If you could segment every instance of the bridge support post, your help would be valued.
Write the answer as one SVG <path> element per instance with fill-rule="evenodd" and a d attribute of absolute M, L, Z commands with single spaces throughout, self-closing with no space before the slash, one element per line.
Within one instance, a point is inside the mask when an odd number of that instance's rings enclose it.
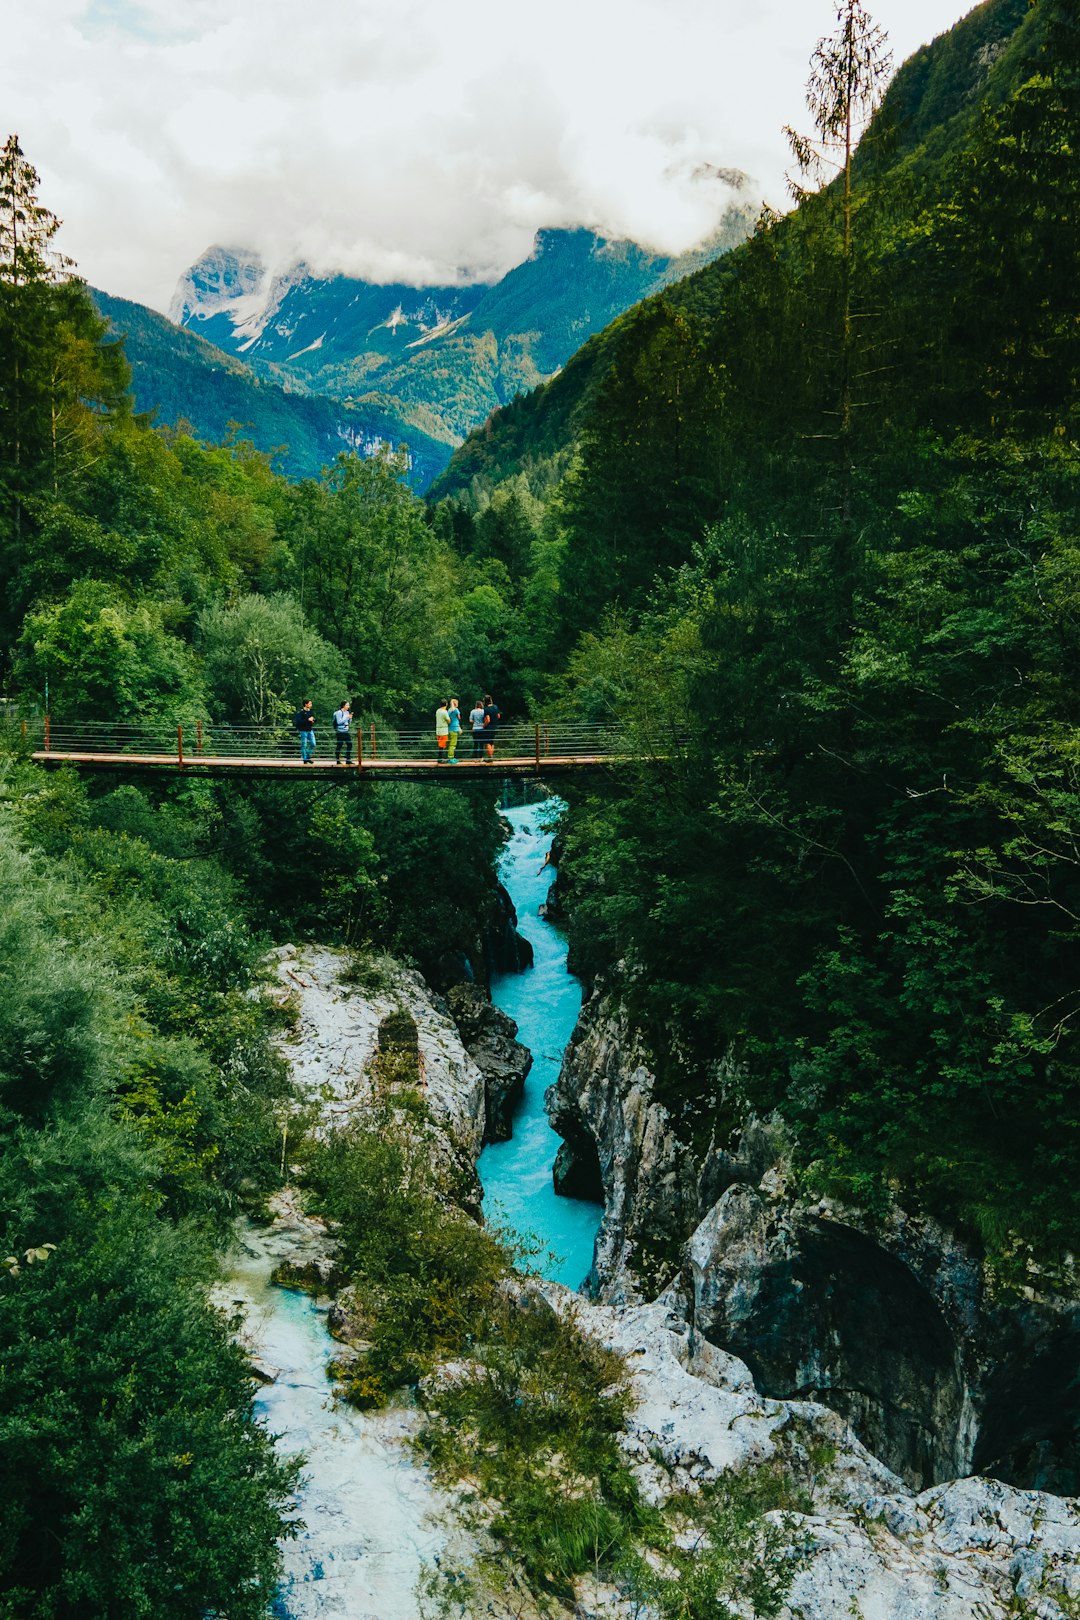
<path fill-rule="evenodd" d="M 183 766 L 184 762 L 182 725 L 177 725 L 177 745 L 178 765 Z"/>
<path fill-rule="evenodd" d="M 44 750 L 46 753 L 50 751 L 51 739 L 51 717 L 47 713 L 44 718 Z"/>

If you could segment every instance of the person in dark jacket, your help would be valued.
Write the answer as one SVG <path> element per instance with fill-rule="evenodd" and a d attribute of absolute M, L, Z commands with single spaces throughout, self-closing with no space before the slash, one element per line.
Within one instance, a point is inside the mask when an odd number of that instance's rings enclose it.
<path fill-rule="evenodd" d="M 306 698 L 294 716 L 294 726 L 299 735 L 301 760 L 304 764 L 313 762 L 316 744 L 315 719 L 311 700 Z"/>
<path fill-rule="evenodd" d="M 493 762 L 494 758 L 496 731 L 498 723 L 502 718 L 501 713 L 491 694 L 485 694 L 484 703 L 484 730 L 483 737 L 486 755 L 489 762 Z"/>

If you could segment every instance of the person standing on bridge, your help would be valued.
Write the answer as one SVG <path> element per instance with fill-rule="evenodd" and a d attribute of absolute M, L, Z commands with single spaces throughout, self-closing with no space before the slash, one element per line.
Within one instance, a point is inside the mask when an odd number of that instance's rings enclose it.
<path fill-rule="evenodd" d="M 345 698 L 333 716 L 336 749 L 335 764 L 340 764 L 343 748 L 346 756 L 346 766 L 351 765 L 351 727 L 352 717 L 350 700 Z"/>
<path fill-rule="evenodd" d="M 305 698 L 294 716 L 294 726 L 299 734 L 301 759 L 304 764 L 313 762 L 316 744 L 315 725 L 315 718 L 310 698 Z"/>
<path fill-rule="evenodd" d="M 436 711 L 435 719 L 436 763 L 441 765 L 445 763 L 450 731 L 450 720 L 447 700 L 443 699 Z"/>
<path fill-rule="evenodd" d="M 459 700 L 455 697 L 450 699 L 448 714 L 449 732 L 447 753 L 448 763 L 457 764 L 456 751 L 461 729 L 461 718 Z"/>
<path fill-rule="evenodd" d="M 493 762 L 494 758 L 496 732 L 497 726 L 502 717 L 499 709 L 490 693 L 485 695 L 484 702 L 484 731 L 483 736 L 485 751 L 489 762 Z"/>
<path fill-rule="evenodd" d="M 484 752 L 484 740 L 485 714 L 483 704 L 480 698 L 477 698 L 469 716 L 472 731 L 473 743 L 473 759 L 482 759 Z"/>

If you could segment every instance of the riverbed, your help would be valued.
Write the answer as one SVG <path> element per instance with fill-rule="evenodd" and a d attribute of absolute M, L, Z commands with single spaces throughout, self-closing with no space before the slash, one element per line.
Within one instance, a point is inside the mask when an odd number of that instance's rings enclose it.
<path fill-rule="evenodd" d="M 407 1446 L 421 1415 L 407 1404 L 377 1413 L 361 1413 L 335 1400 L 324 1368 L 336 1348 L 327 1331 L 325 1302 L 270 1284 L 271 1269 L 283 1258 L 317 1252 L 327 1244 L 322 1223 L 305 1215 L 289 1189 L 282 1190 L 269 1228 L 243 1224 L 238 1249 L 217 1294 L 223 1305 L 244 1315 L 243 1336 L 267 1380 L 257 1395 L 257 1412 L 286 1453 L 302 1452 L 306 1461 L 296 1500 L 298 1535 L 283 1545 L 283 1580 L 272 1610 L 277 1620 L 416 1620 L 418 1580 L 443 1558 L 468 1563 L 469 1543 L 446 1500 Z M 581 1005 L 581 986 L 566 970 L 566 941 L 539 913 L 555 873 L 544 861 L 551 844 L 551 807 L 532 806 L 504 812 L 514 831 L 500 860 L 500 875 L 517 908 L 520 931 L 534 947 L 534 966 L 523 973 L 499 976 L 492 985 L 492 999 L 514 1019 L 534 1059 L 509 1142 L 490 1146 L 479 1156 L 487 1219 L 535 1235 L 554 1256 L 537 1265 L 546 1276 L 577 1286 L 590 1269 L 600 1206 L 554 1197 L 551 1168 L 561 1140 L 551 1129 L 543 1110 L 544 1092 L 554 1080 Z M 283 964 L 290 983 L 303 987 L 302 1039 L 289 1053 L 295 1070 L 309 1088 L 329 1084 L 337 1094 L 326 1105 L 338 1110 L 349 1107 L 347 1076 L 364 1068 L 383 1011 L 338 982 L 334 955 L 311 948 Z M 456 1033 L 418 1003 L 415 1010 L 432 1092 L 465 1097 L 463 1052 L 452 1054 Z"/>
<path fill-rule="evenodd" d="M 581 1010 L 582 993 L 579 981 L 567 972 L 567 944 L 559 929 L 538 914 L 556 873 L 544 862 L 552 844 L 551 825 L 561 803 L 550 799 L 544 803 L 502 811 L 513 830 L 499 860 L 499 877 L 509 892 L 518 915 L 518 930 L 533 945 L 534 965 L 521 973 L 497 975 L 491 983 L 492 1000 L 518 1024 L 518 1039 L 533 1052 L 533 1066 L 526 1080 L 523 1100 L 514 1116 L 512 1140 L 485 1146 L 477 1166 L 485 1193 L 485 1219 L 539 1239 L 546 1257 L 536 1263 L 544 1276 L 578 1288 L 592 1266 L 594 1241 L 602 1213 L 601 1205 L 555 1196 L 551 1169 L 562 1139 L 552 1130 L 543 1106 L 545 1092 L 558 1076 L 562 1055 Z"/>

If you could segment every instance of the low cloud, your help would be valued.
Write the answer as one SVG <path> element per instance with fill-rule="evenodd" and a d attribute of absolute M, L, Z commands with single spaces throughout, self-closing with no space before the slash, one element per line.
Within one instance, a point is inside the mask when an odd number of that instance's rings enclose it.
<path fill-rule="evenodd" d="M 783 204 L 784 122 L 801 122 L 802 84 L 813 43 L 833 22 L 831 5 L 800 0 L 548 0 L 527 10 L 516 0 L 459 0 L 453 7 L 430 0 L 314 0 L 306 7 L 274 0 L 85 0 L 41 0 L 6 17 L 0 104 L 42 177 L 42 199 L 66 220 L 62 244 L 92 283 L 165 309 L 178 274 L 212 241 L 249 245 L 274 265 L 302 257 L 315 268 L 420 284 L 497 276 L 525 256 L 538 227 L 582 224 L 674 253 L 693 245 L 713 229 L 742 172 L 755 178 L 751 191 Z M 874 16 L 893 31 L 897 59 L 957 19 L 959 0 L 881 0 Z"/>

